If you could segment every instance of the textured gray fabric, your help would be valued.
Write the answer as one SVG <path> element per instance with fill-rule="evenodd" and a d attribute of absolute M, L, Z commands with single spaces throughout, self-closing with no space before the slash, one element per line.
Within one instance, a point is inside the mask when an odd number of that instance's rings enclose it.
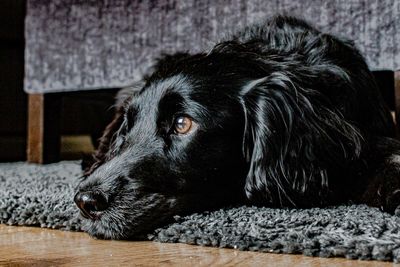
<path fill-rule="evenodd" d="M 81 230 L 81 222 L 78 209 L 73 203 L 74 189 L 81 174 L 80 165 L 76 162 L 63 162 L 55 164 L 43 165 L 28 164 L 20 162 L 18 163 L 0 163 L 0 223 L 15 225 L 28 225 L 59 229 L 72 230 Z"/>
<path fill-rule="evenodd" d="M 400 217 L 393 216 L 363 205 L 353 205 L 322 209 L 293 210 L 247 207 L 226 209 L 183 217 L 175 216 L 176 222 L 170 225 L 160 229 L 149 235 L 149 239 L 164 242 L 177 242 L 209 246 L 234 248 L 242 250 L 282 253 L 298 253 L 312 256 L 331 257 L 345 257 L 355 259 L 370 259 L 400 262 Z M 72 200 L 74 189 L 81 174 L 78 162 L 63 162 L 44 166 L 22 163 L 6 163 L 0 164 L 0 223 L 15 225 L 31 225 L 69 230 L 81 230 L 85 227 L 77 216 L 78 212 L 74 205 Z"/>
<path fill-rule="evenodd" d="M 381 212 L 377 209 L 368 207 L 364 205 L 353 205 L 321 209 L 293 210 L 277 209 L 254 207 L 243 207 L 228 209 L 223 209 L 213 212 L 193 215 L 181 218 L 177 217 L 177 222 L 163 229 L 156 230 L 155 234 L 149 237 L 153 240 L 163 242 L 175 242 L 208 246 L 223 247 L 255 251 L 295 254 L 303 254 L 309 256 L 332 257 L 344 257 L 352 259 L 377 260 L 400 262 L 400 218 Z"/>
<path fill-rule="evenodd" d="M 400 69 L 400 0 L 268 0 L 228 0 L 224 1 L 194 0 L 145 1 L 133 0 L 28 0 L 25 27 L 26 46 L 25 57 L 25 91 L 31 93 L 119 87 L 129 85 L 149 69 L 155 57 L 159 56 L 161 52 L 169 53 L 188 50 L 194 52 L 206 49 L 226 33 L 253 22 L 263 20 L 278 13 L 298 16 L 311 22 L 321 30 L 353 39 L 366 57 L 369 66 L 373 69 Z"/>

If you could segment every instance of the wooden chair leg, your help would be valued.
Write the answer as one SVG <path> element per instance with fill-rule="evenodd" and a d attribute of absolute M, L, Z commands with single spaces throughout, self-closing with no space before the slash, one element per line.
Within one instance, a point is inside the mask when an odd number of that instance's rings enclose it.
<path fill-rule="evenodd" d="M 61 101 L 61 96 L 58 94 L 29 94 L 28 98 L 28 129 L 27 152 L 27 161 L 33 163 L 39 163 L 41 164 L 59 161 L 60 147 L 60 123 Z"/>

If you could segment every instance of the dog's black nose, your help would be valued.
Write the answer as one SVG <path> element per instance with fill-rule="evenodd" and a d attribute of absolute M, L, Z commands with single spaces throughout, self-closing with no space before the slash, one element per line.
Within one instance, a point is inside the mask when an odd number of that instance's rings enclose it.
<path fill-rule="evenodd" d="M 99 216 L 99 212 L 106 210 L 108 206 L 107 200 L 103 194 L 92 192 L 79 192 L 74 196 L 74 201 L 81 211 L 83 216 L 88 218 L 95 219 Z"/>

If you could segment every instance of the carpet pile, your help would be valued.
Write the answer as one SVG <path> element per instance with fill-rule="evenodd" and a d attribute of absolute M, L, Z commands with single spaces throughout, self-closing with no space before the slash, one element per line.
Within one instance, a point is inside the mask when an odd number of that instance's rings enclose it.
<path fill-rule="evenodd" d="M 344 257 L 352 259 L 375 260 L 400 262 L 400 218 L 363 205 L 350 205 L 327 208 L 300 209 L 277 209 L 241 206 L 186 216 L 175 216 L 175 222 L 149 233 L 148 238 L 155 241 L 166 242 L 176 242 L 207 246 L 221 247 L 266 252 L 297 254 L 324 257 Z M 0 223 L 12 225 L 38 226 L 42 227 L 75 231 L 82 231 L 86 228 L 73 201 L 74 191 L 81 175 L 79 161 L 66 161 L 45 166 L 23 163 L 0 163 Z"/>

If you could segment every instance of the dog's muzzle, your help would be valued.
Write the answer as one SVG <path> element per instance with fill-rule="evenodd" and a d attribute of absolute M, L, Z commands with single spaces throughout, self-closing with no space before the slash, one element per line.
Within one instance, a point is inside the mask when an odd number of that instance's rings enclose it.
<path fill-rule="evenodd" d="M 107 209 L 109 205 L 108 204 L 107 200 L 103 194 L 94 192 L 79 192 L 74 196 L 74 201 L 81 211 L 81 215 L 86 218 L 88 218 L 94 220 L 99 218 L 103 211 Z"/>

